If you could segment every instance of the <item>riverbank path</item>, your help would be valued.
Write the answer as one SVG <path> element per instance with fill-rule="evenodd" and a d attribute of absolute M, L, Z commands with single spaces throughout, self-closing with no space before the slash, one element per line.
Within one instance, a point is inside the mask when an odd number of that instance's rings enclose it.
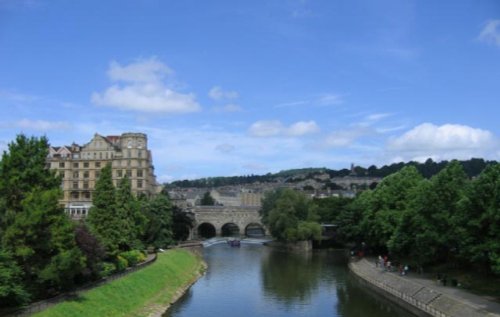
<path fill-rule="evenodd" d="M 402 276 L 397 272 L 387 272 L 383 270 L 375 265 L 376 258 L 364 258 L 354 263 L 357 267 L 367 273 L 373 276 L 379 276 L 380 277 L 385 274 L 390 274 L 394 278 L 398 278 L 403 284 L 405 280 L 415 283 L 439 293 L 443 294 L 460 302 L 470 307 L 474 307 L 475 309 L 485 311 L 487 316 L 500 316 L 500 303 L 493 300 L 486 296 L 482 296 L 471 293 L 461 288 L 444 286 L 439 284 L 433 279 L 422 277 L 416 273 L 410 272 L 408 275 Z"/>

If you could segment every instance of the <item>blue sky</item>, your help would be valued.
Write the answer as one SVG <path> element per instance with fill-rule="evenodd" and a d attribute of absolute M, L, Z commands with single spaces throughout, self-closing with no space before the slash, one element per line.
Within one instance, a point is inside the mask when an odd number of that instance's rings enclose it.
<path fill-rule="evenodd" d="M 147 132 L 159 181 L 225 175 L 263 174 L 291 168 L 310 167 L 345 168 L 352 162 L 363 166 L 386 164 L 399 161 L 480 157 L 500 160 L 500 2 L 496 0 L 428 1 L 315 1 L 307 0 L 285 1 L 90 1 L 0 0 L 0 150 L 4 150 L 16 134 L 46 135 L 53 145 L 84 144 L 96 133 L 110 135 L 131 132 Z"/>

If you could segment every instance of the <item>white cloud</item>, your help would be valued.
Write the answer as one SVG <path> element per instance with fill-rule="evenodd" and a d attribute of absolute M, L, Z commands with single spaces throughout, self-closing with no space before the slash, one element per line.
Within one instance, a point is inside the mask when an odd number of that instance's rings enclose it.
<path fill-rule="evenodd" d="M 14 127 L 22 129 L 39 131 L 58 130 L 66 130 L 70 128 L 70 124 L 66 122 L 53 122 L 42 120 L 37 120 L 23 119 L 14 123 Z"/>
<path fill-rule="evenodd" d="M 118 63 L 114 61 L 111 62 L 107 75 L 114 84 L 101 93 L 94 92 L 91 97 L 92 102 L 97 105 L 114 107 L 125 110 L 130 110 L 155 113 L 182 113 L 195 112 L 201 109 L 200 105 L 197 103 L 195 95 L 191 93 L 182 93 L 175 91 L 166 85 L 165 79 L 174 73 L 167 66 L 153 57 L 146 60 L 139 60 L 128 65 L 122 66 Z"/>
<path fill-rule="evenodd" d="M 407 159 L 418 160 L 425 160 L 425 158 L 432 157 L 436 159 L 466 159 L 472 157 L 491 157 L 498 148 L 498 141 L 494 135 L 489 131 L 456 124 L 447 124 L 439 126 L 429 123 L 424 123 L 408 131 L 402 135 L 389 141 L 388 149 Z"/>
<path fill-rule="evenodd" d="M 260 137 L 267 137 L 276 136 L 282 133 L 283 133 L 284 127 L 283 125 L 280 121 L 274 120 L 270 121 L 258 121 L 254 123 L 250 126 L 249 131 L 250 135 Z"/>
<path fill-rule="evenodd" d="M 317 125 L 315 121 L 301 121 L 293 124 L 288 128 L 286 132 L 288 135 L 295 136 L 299 136 L 307 134 L 314 133 L 318 132 L 320 130 L 318 125 Z"/>
<path fill-rule="evenodd" d="M 500 47 L 500 20 L 491 20 L 487 22 L 486 22 L 485 26 L 482 30 L 478 37 L 479 40 L 486 43 L 495 45 Z"/>
<path fill-rule="evenodd" d="M 172 74 L 173 73 L 171 69 L 153 57 L 146 60 L 138 60 L 137 62 L 123 66 L 115 61 L 110 62 L 110 67 L 107 72 L 108 77 L 113 81 L 121 81 L 134 83 L 141 82 L 148 83 L 161 81 L 164 77 Z"/>
<path fill-rule="evenodd" d="M 343 100 L 342 95 L 336 94 L 325 94 L 319 98 L 319 104 L 326 106 L 331 105 L 335 105 L 342 104 L 343 102 Z"/>
<path fill-rule="evenodd" d="M 258 121 L 254 123 L 250 126 L 249 131 L 250 135 L 260 137 L 287 136 L 302 136 L 304 135 L 318 132 L 320 130 L 318 125 L 313 121 L 301 121 L 294 123 L 288 127 L 284 126 L 280 121 L 274 120 L 269 121 Z"/>
<path fill-rule="evenodd" d="M 243 108 L 241 106 L 234 104 L 230 104 L 220 107 L 216 107 L 213 109 L 217 112 L 239 112 L 243 111 Z"/>
<path fill-rule="evenodd" d="M 222 89 L 222 88 L 218 86 L 214 86 L 214 87 L 210 89 L 209 94 L 208 92 L 209 97 L 215 100 L 228 100 L 237 99 L 239 96 L 238 92 L 234 91 L 226 91 Z"/>
<path fill-rule="evenodd" d="M 388 113 L 374 113 L 376 114 L 367 115 L 365 119 L 369 121 L 374 122 L 379 121 L 385 118 L 392 116 L 392 114 Z"/>

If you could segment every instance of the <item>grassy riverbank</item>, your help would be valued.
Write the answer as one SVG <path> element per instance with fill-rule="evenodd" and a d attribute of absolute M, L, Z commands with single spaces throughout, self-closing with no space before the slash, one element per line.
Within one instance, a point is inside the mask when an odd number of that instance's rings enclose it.
<path fill-rule="evenodd" d="M 201 258 L 185 250 L 171 250 L 158 255 L 157 261 L 150 266 L 104 285 L 83 293 L 77 299 L 58 304 L 40 313 L 33 315 L 38 317 L 97 316 L 146 316 L 150 313 L 160 310 L 171 302 L 177 292 L 185 287 L 196 279 L 203 267 Z"/>

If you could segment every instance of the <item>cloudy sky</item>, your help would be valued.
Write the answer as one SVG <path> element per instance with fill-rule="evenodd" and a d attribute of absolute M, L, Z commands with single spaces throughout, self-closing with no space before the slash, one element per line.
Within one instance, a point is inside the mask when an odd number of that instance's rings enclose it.
<path fill-rule="evenodd" d="M 364 166 L 385 164 L 399 161 L 480 157 L 500 160 L 500 2 L 496 0 L 429 1 L 371 0 L 195 1 L 191 0 L 173 1 L 145 0 L 125 1 L 0 0 L 0 150 L 4 150 L 16 134 L 46 135 L 53 145 L 84 144 L 96 133 L 110 135 L 132 132 L 147 132 L 159 181 L 222 175 L 262 174 L 291 168 L 310 167 L 345 168 L 352 162 Z"/>

